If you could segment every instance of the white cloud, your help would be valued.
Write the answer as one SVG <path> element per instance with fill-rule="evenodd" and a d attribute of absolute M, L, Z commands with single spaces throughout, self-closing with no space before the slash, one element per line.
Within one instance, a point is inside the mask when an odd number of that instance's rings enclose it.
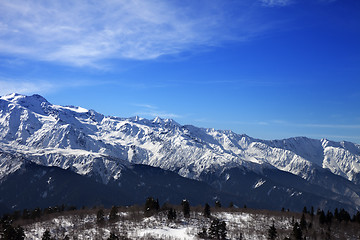
<path fill-rule="evenodd" d="M 139 107 L 147 109 L 157 109 L 157 107 L 153 105 L 149 104 L 140 104 L 134 103 L 136 104 L 131 104 L 137 107 Z"/>
<path fill-rule="evenodd" d="M 175 2 L 157 0 L 147 1 L 138 0 L 120 1 L 109 0 L 95 1 L 64 1 L 58 0 L 48 1 L 42 0 L 38 1 L 32 0 L 28 1 L 20 0 L 6 1 L 0 1 L 0 52 L 11 55 L 24 56 L 30 59 L 61 62 L 78 66 L 96 66 L 99 61 L 106 59 L 133 59 L 140 60 L 153 59 L 163 55 L 174 54 L 189 50 L 195 46 L 215 46 L 227 38 L 225 21 L 226 15 L 221 9 L 221 5 L 215 7 L 206 1 L 203 6 L 191 7 L 179 4 L 173 5 Z M 244 31 L 244 36 L 253 32 L 250 28 Z"/>
<path fill-rule="evenodd" d="M 71 80 L 62 79 L 61 81 L 39 80 L 28 80 L 10 79 L 6 79 L 2 78 L 4 79 L 0 79 L 0 96 L 12 93 L 27 94 L 43 94 L 47 93 L 61 90 L 65 88 L 76 88 L 90 86 L 95 86 L 102 85 L 111 84 L 111 82 L 103 81 L 79 80 L 69 79 Z"/>
<path fill-rule="evenodd" d="M 174 113 L 170 113 L 160 110 L 157 106 L 150 104 L 136 104 L 132 104 L 132 105 L 139 108 L 141 110 L 136 112 L 133 115 L 145 117 L 151 117 L 156 118 L 154 117 L 167 118 L 179 118 L 183 117 L 179 115 Z"/>
<path fill-rule="evenodd" d="M 257 11 L 264 8 L 255 8 L 252 0 L 237 1 L 209 0 L 188 1 L 180 0 L 171 1 L 161 0 L 131 0 L 125 1 L 105 0 L 99 1 L 85 0 L 81 1 L 43 0 L 5 0 L 0 2 L 0 53 L 6 56 L 35 60 L 63 63 L 73 66 L 88 66 L 104 68 L 109 60 L 120 59 L 143 60 L 154 59 L 166 55 L 172 55 L 185 52 L 200 51 L 223 44 L 227 41 L 246 41 L 271 29 L 279 23 L 260 18 L 262 14 Z M 280 4 L 280 0 L 264 0 L 264 4 L 271 5 Z"/>
<path fill-rule="evenodd" d="M 277 125 L 281 125 L 297 127 L 308 128 L 319 128 L 338 129 L 360 129 L 360 125 L 354 124 L 326 124 L 308 123 L 293 123 L 281 120 L 275 120 L 269 122 Z"/>
<path fill-rule="evenodd" d="M 360 125 L 348 124 L 295 124 L 295 126 L 305 127 L 318 128 L 322 128 L 339 129 L 360 129 Z"/>
<path fill-rule="evenodd" d="M 278 6 L 286 6 L 291 4 L 294 2 L 291 0 L 260 0 L 260 1 L 264 7 L 265 6 L 271 7 Z"/>
<path fill-rule="evenodd" d="M 56 88 L 54 84 L 48 82 L 42 81 L 37 82 L 29 81 L 21 81 L 13 82 L 4 80 L 0 80 L 0 96 L 12 93 L 27 94 L 41 93 L 45 93 L 53 90 Z"/>
<path fill-rule="evenodd" d="M 310 137 L 321 138 L 333 139 L 337 141 L 343 141 L 345 139 L 352 139 L 359 140 L 360 138 L 359 136 L 340 135 L 336 135 L 320 134 L 307 134 L 306 136 Z"/>
<path fill-rule="evenodd" d="M 155 118 L 156 117 L 165 118 L 169 118 L 171 119 L 175 118 L 179 118 L 183 117 L 177 114 L 164 112 L 162 111 L 150 111 L 146 112 L 137 112 L 133 114 L 137 116 L 151 117 Z"/>

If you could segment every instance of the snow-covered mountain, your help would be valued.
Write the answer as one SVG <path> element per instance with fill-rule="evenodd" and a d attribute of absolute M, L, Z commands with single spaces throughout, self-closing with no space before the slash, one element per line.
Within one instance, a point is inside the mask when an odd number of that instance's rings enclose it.
<path fill-rule="evenodd" d="M 140 163 L 178 172 L 181 176 L 198 179 L 204 171 L 216 171 L 221 172 L 225 169 L 241 166 L 261 172 L 261 166 L 267 167 L 272 166 L 278 169 L 290 172 L 308 179 L 313 169 L 322 168 L 328 169 L 333 173 L 344 177 L 351 181 L 357 181 L 357 176 L 360 171 L 360 145 L 347 142 L 333 142 L 325 139 L 317 140 L 301 137 L 271 141 L 260 140 L 228 131 L 200 128 L 188 125 L 181 126 L 173 120 L 157 118 L 149 120 L 138 117 L 128 118 L 107 117 L 92 110 L 87 110 L 80 107 L 53 105 L 39 95 L 27 96 L 16 94 L 10 94 L 0 98 L 0 146 L 3 151 L 21 153 L 39 163 L 48 166 L 57 166 L 64 169 L 71 168 L 76 172 L 83 175 L 91 173 L 101 175 L 105 182 L 117 177 L 122 166 L 131 163 Z M 9 172 L 2 170 L 1 176 Z"/>
<path fill-rule="evenodd" d="M 202 181 L 209 179 L 209 173 L 213 178 L 222 176 L 225 172 L 237 167 L 262 175 L 269 169 L 280 170 L 294 174 L 309 182 L 324 186 L 337 194 L 346 195 L 360 207 L 360 192 L 357 187 L 360 182 L 360 145 L 348 142 L 335 142 L 324 139 L 318 140 L 301 137 L 270 141 L 255 139 L 243 134 L 237 134 L 231 131 L 211 129 L 179 124 L 173 120 L 157 118 L 150 120 L 138 117 L 124 118 L 105 116 L 93 110 L 89 110 L 79 107 L 53 105 L 39 95 L 25 96 L 16 93 L 0 97 L 0 180 L 18 170 L 24 162 L 31 162 L 45 166 L 54 166 L 64 169 L 68 169 L 82 175 L 95 177 L 98 181 L 106 183 L 120 179 L 123 169 L 135 164 L 142 164 L 173 171 L 184 177 Z M 338 186 L 319 173 L 331 173 L 346 178 L 351 186 Z"/>

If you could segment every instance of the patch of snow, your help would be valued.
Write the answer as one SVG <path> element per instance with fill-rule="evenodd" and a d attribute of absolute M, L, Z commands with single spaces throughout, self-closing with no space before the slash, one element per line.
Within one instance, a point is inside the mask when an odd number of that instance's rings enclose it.
<path fill-rule="evenodd" d="M 160 239 L 167 238 L 177 239 L 182 240 L 182 239 L 187 240 L 191 240 L 196 239 L 198 238 L 194 236 L 190 236 L 189 233 L 190 232 L 194 229 L 193 227 L 173 228 L 172 228 L 165 226 L 161 227 L 163 228 L 147 229 L 142 229 L 137 232 L 139 238 L 140 237 L 151 237 Z"/>
<path fill-rule="evenodd" d="M 89 112 L 89 110 L 81 107 L 75 106 L 63 106 L 57 105 L 53 105 L 51 106 L 55 109 L 59 109 L 57 110 L 62 109 L 68 110 L 78 113 L 85 113 Z"/>
<path fill-rule="evenodd" d="M 74 235 L 80 240 L 85 239 L 106 239 L 110 236 L 110 232 L 114 231 L 131 239 L 187 239 L 198 239 L 197 234 L 204 228 L 208 229 L 212 220 L 208 218 L 204 218 L 201 213 L 193 214 L 187 219 L 179 217 L 176 221 L 168 221 L 166 213 L 161 213 L 157 215 L 143 218 L 139 221 L 134 219 L 131 212 L 119 212 L 122 220 L 110 225 L 106 224 L 102 227 L 96 224 L 96 214 L 91 214 L 69 215 L 56 217 L 51 220 L 45 220 L 41 222 L 30 224 L 25 226 L 25 231 L 26 239 L 40 239 L 46 228 L 50 230 L 52 236 L 58 239 L 63 239 L 66 234 L 72 239 Z M 291 216 L 274 216 L 269 214 L 241 212 L 215 212 L 211 214 L 216 218 L 226 222 L 227 232 L 228 239 L 238 239 L 240 231 L 244 239 L 266 239 L 268 227 L 274 220 L 277 228 L 282 230 L 279 236 L 282 239 L 292 231 Z"/>
<path fill-rule="evenodd" d="M 263 185 L 266 181 L 267 180 L 260 179 L 253 185 L 253 189 L 257 188 Z"/>
<path fill-rule="evenodd" d="M 225 177 L 225 179 L 227 182 L 230 178 L 230 174 L 227 173 Z"/>

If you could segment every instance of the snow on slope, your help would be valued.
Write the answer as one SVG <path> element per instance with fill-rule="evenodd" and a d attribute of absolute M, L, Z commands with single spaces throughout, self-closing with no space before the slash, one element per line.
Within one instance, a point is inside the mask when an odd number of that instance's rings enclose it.
<path fill-rule="evenodd" d="M 121 212 L 122 216 L 121 221 L 116 222 L 109 226 L 100 226 L 96 224 L 96 215 L 84 213 L 77 215 L 60 216 L 46 221 L 34 223 L 24 226 L 25 234 L 25 239 L 40 239 L 47 228 L 50 231 L 51 235 L 57 239 L 63 239 L 66 235 L 71 239 L 74 235 L 78 239 L 106 239 L 110 236 L 110 232 L 114 232 L 130 239 L 163 239 L 186 240 L 199 239 L 198 234 L 204 228 L 208 229 L 212 220 L 209 218 L 204 218 L 201 213 L 192 213 L 191 218 L 183 218 L 180 212 L 177 213 L 179 219 L 175 221 L 169 221 L 165 213 L 160 213 L 157 215 L 149 217 L 144 217 L 131 212 Z M 278 233 L 280 239 L 290 235 L 292 227 L 290 215 L 286 216 L 273 216 L 267 213 L 229 212 L 216 212 L 212 216 L 226 222 L 227 234 L 227 239 L 239 239 L 241 233 L 243 239 L 267 239 L 268 228 L 274 220 L 277 228 L 282 230 Z M 135 215 L 139 220 L 134 220 L 131 215 Z M 296 217 L 296 221 L 300 220 Z"/>
<path fill-rule="evenodd" d="M 299 175 L 304 178 L 308 178 L 312 170 L 318 168 L 327 168 L 332 172 L 351 180 L 360 172 L 360 145 L 345 142 L 337 143 L 326 140 L 317 140 L 300 137 L 281 140 L 268 141 L 256 139 L 229 131 L 200 128 L 188 125 L 183 126 L 170 119 L 162 119 L 158 117 L 153 120 L 149 120 L 138 117 L 129 118 L 107 117 L 92 110 L 88 110 L 78 107 L 53 105 L 39 95 L 27 96 L 16 94 L 0 97 L 0 150 L 23 155 L 25 158 L 44 165 L 57 166 L 65 169 L 70 168 L 81 174 L 99 176 L 104 183 L 108 182 L 112 178 L 117 178 L 121 173 L 122 166 L 132 163 L 140 163 L 178 172 L 182 176 L 199 179 L 202 173 L 209 171 L 219 173 L 227 168 L 242 166 L 260 172 L 263 167 L 273 167 Z M 9 170 L 8 161 L 2 159 L 0 174 L 5 175 Z"/>

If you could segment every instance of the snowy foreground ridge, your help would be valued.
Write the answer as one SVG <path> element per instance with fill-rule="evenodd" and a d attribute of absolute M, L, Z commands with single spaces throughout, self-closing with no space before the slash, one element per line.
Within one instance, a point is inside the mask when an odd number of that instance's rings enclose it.
<path fill-rule="evenodd" d="M 193 240 L 198 239 L 198 233 L 202 231 L 202 228 L 208 228 L 211 222 L 211 219 L 203 217 L 201 213 L 192 213 L 190 218 L 184 218 L 182 217 L 175 221 L 169 221 L 165 214 L 160 213 L 154 216 L 142 218 L 142 213 L 126 212 L 122 212 L 120 221 L 109 226 L 98 226 L 96 223 L 96 214 L 86 214 L 66 216 L 61 216 L 48 221 L 39 222 L 25 226 L 26 239 L 41 239 L 42 236 L 46 229 L 51 229 L 52 236 L 56 236 L 56 239 L 63 239 L 66 235 L 70 236 L 75 235 L 79 239 L 106 239 L 110 236 L 110 232 L 116 232 L 118 236 L 125 236 L 131 239 L 170 239 Z M 266 214 L 238 212 L 219 212 L 212 215 L 226 222 L 228 239 L 239 239 L 241 233 L 243 239 L 267 239 L 267 234 L 268 228 L 275 220 L 280 236 L 282 232 L 290 232 L 292 228 L 290 215 L 286 217 L 280 216 L 274 216 Z M 134 217 L 141 217 L 135 221 Z"/>
<path fill-rule="evenodd" d="M 261 172 L 263 168 L 274 168 L 292 173 L 308 180 L 315 169 L 326 169 L 355 183 L 359 183 L 360 161 L 360 145 L 347 142 L 333 142 L 325 139 L 317 140 L 304 137 L 298 137 L 281 140 L 268 141 L 256 139 L 229 131 L 200 128 L 189 125 L 181 125 L 170 119 L 157 118 L 149 120 L 138 117 L 124 118 L 105 116 L 92 110 L 87 110 L 81 107 L 53 105 L 39 95 L 27 96 L 15 94 L 0 97 L 0 179 L 20 168 L 24 159 L 46 166 L 55 166 L 65 169 L 69 169 L 81 175 L 97 176 L 104 183 L 120 177 L 122 168 L 132 163 L 149 165 L 176 172 L 182 176 L 194 179 L 201 179 L 202 174 L 208 172 L 220 173 L 227 169 L 240 166 L 256 172 Z M 16 160 L 8 161 L 12 156 L 17 156 Z M 262 185 L 261 180 L 254 188 Z M 11 156 L 3 155 L 10 152 Z"/>
<path fill-rule="evenodd" d="M 80 240 L 87 239 L 108 239 L 112 233 L 120 239 L 144 239 L 185 240 L 210 239 L 206 237 L 200 237 L 199 233 L 208 231 L 214 219 L 225 222 L 226 239 L 240 239 L 263 240 L 268 239 L 270 226 L 274 225 L 276 229 L 276 239 L 291 239 L 287 237 L 293 237 L 294 226 L 301 222 L 302 214 L 289 212 L 275 212 L 246 209 L 229 210 L 217 211 L 211 214 L 210 218 L 204 217 L 203 213 L 198 211 L 192 211 L 189 217 L 185 218 L 181 211 L 177 211 L 177 218 L 174 220 L 168 220 L 166 212 L 161 212 L 149 217 L 145 217 L 142 211 L 127 209 L 129 210 L 119 212 L 119 220 L 111 222 L 105 216 L 105 222 L 99 225 L 97 221 L 97 215 L 94 211 L 84 210 L 76 211 L 41 221 L 24 225 L 25 239 L 41 239 L 45 231 L 48 230 L 51 236 L 57 239 L 72 239 L 75 237 Z M 358 223 L 346 222 L 339 222 L 334 219 L 331 228 L 326 224 L 320 224 L 318 215 L 312 216 L 309 214 L 305 214 L 303 219 L 302 236 L 307 239 L 325 239 L 329 236 L 333 239 L 358 239 L 359 233 Z M 109 213 L 105 211 L 106 216 Z"/>

